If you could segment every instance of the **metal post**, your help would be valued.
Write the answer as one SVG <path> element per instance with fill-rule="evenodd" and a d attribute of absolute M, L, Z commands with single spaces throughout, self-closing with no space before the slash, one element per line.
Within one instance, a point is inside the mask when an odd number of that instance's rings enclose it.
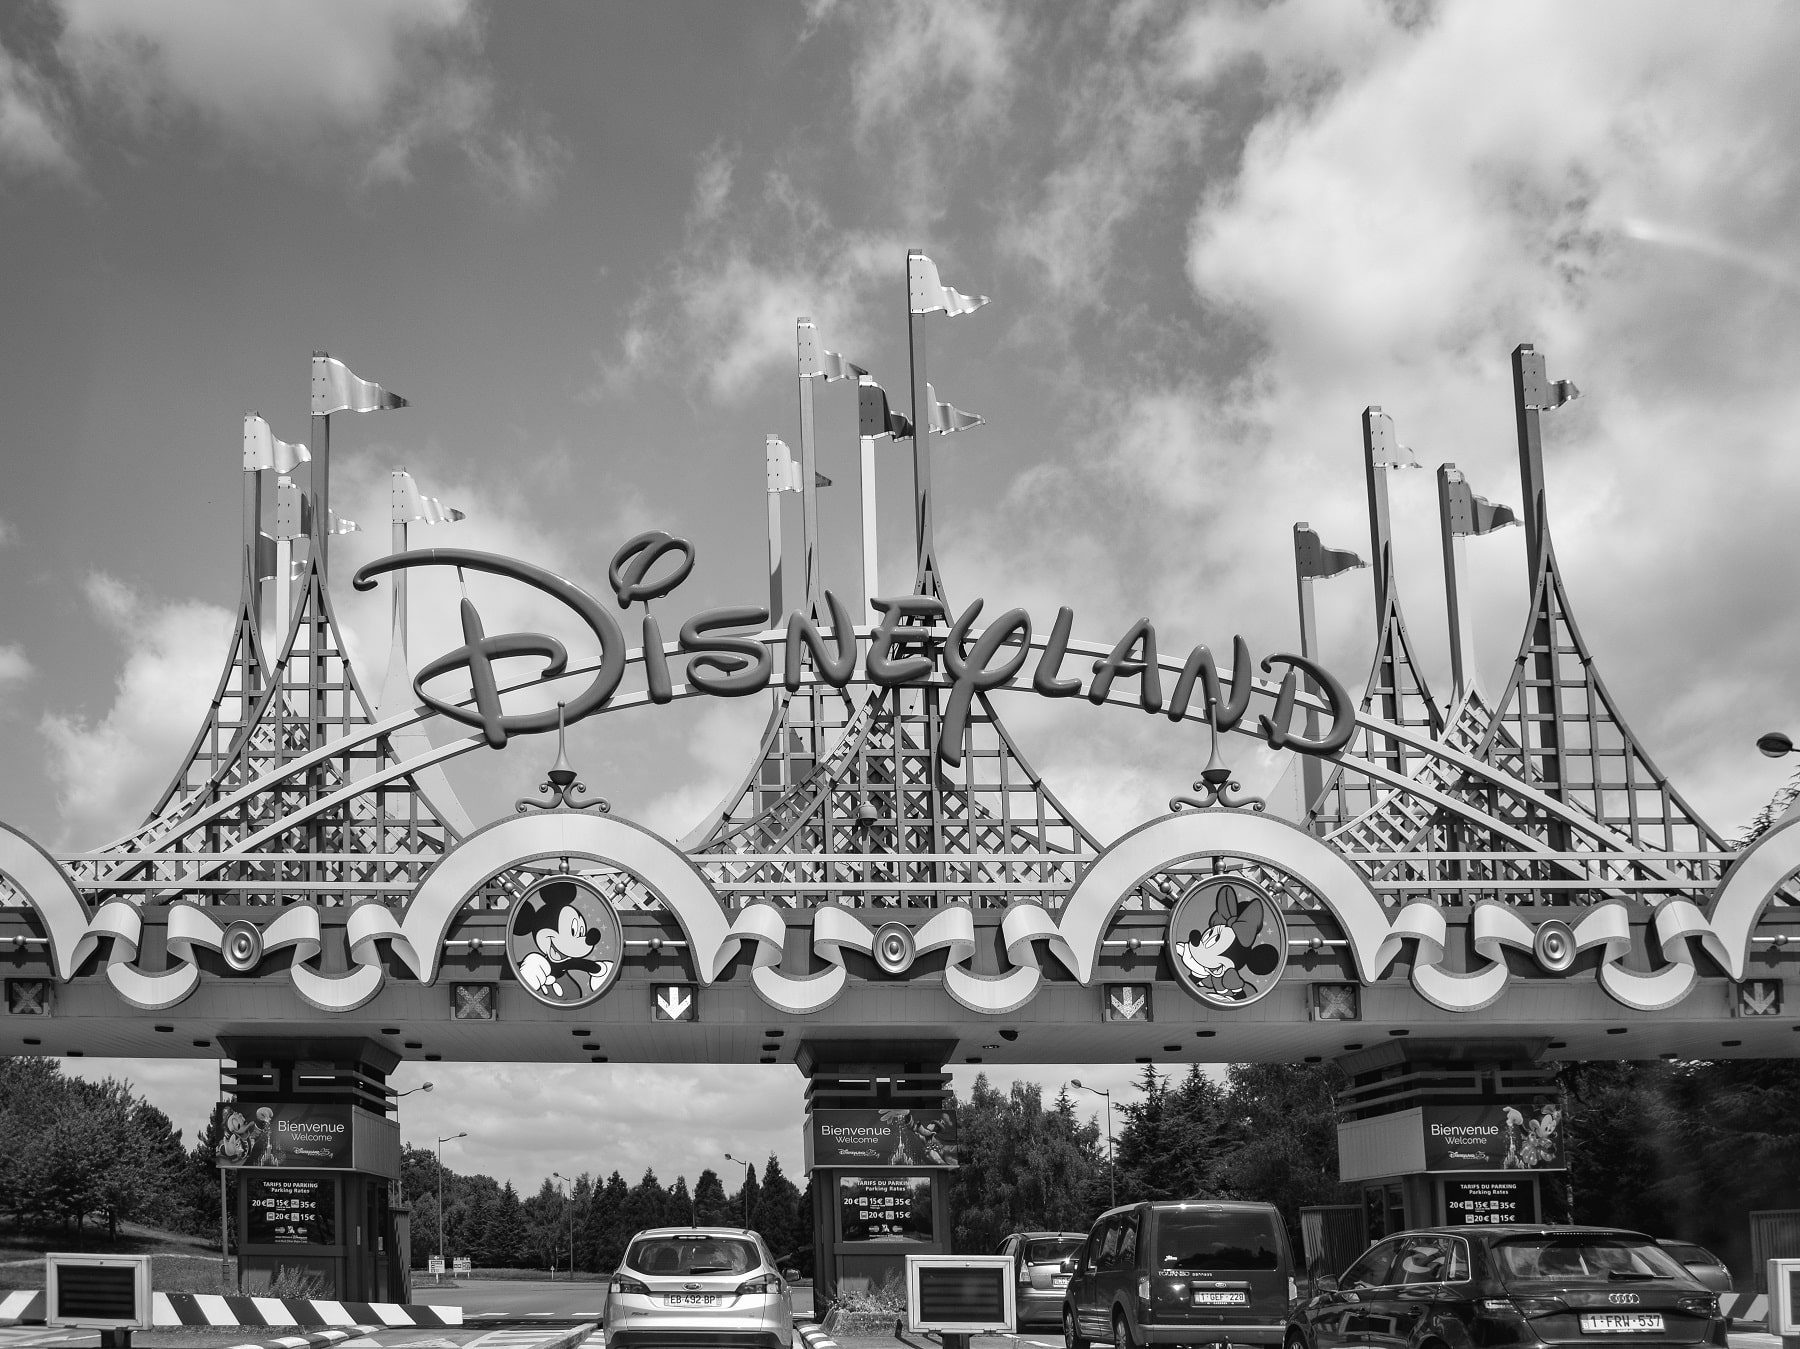
<path fill-rule="evenodd" d="M 227 1179 L 225 1167 L 218 1168 L 219 1178 L 221 1243 L 221 1285 L 224 1285 L 229 1257 L 229 1233 Z M 241 1292 L 241 1268 L 237 1274 L 237 1285 Z"/>
<path fill-rule="evenodd" d="M 878 592 L 878 551 L 877 492 L 875 476 L 875 437 L 860 436 L 860 449 L 862 548 L 862 571 L 864 611 L 871 623 L 879 620 L 872 603 Z"/>
<path fill-rule="evenodd" d="M 931 423 L 927 378 L 926 354 L 919 326 L 921 316 L 915 313 L 917 298 L 914 293 L 915 259 L 923 256 L 922 250 L 913 249 L 908 252 L 908 340 L 911 381 L 911 409 L 913 424 L 913 453 L 915 500 L 916 588 L 919 593 L 929 593 L 928 586 L 936 580 L 935 544 L 932 518 L 929 435 Z"/>
<path fill-rule="evenodd" d="M 809 614 L 815 611 L 820 598 L 816 498 L 817 488 L 813 377 L 806 373 L 807 366 L 803 349 L 816 341 L 816 329 L 809 318 L 799 318 L 797 322 L 797 349 L 800 353 L 798 381 L 802 484 L 803 587 L 801 603 Z"/>
<path fill-rule="evenodd" d="M 1528 714 L 1522 719 L 1527 753 L 1537 760 L 1545 791 L 1561 800 L 1564 785 L 1554 642 L 1555 636 L 1549 613 L 1550 596 L 1536 597 L 1537 586 L 1544 572 L 1548 540 L 1539 403 L 1548 384 L 1545 358 L 1526 342 L 1511 353 L 1528 569 L 1528 591 L 1537 603 L 1531 640 L 1535 651 L 1531 677 L 1534 688 L 1520 692 L 1530 703 Z M 1549 842 L 1554 849 L 1566 846 L 1567 828 L 1554 820 L 1549 825 Z M 1533 725 L 1536 729 L 1537 746 L 1531 745 Z"/>
<path fill-rule="evenodd" d="M 1452 680 L 1452 707 L 1458 706 L 1480 679 L 1475 657 L 1472 626 L 1468 621 L 1470 607 L 1466 584 L 1466 537 L 1473 528 L 1470 489 L 1455 464 L 1439 465 L 1437 475 Z"/>
<path fill-rule="evenodd" d="M 1294 525 L 1294 541 L 1296 553 L 1296 579 L 1300 634 L 1301 654 L 1309 660 L 1318 660 L 1318 640 L 1312 578 L 1301 564 L 1301 551 L 1304 543 L 1303 536 L 1311 527 L 1304 521 Z M 1322 764 L 1315 754 L 1299 755 L 1302 779 L 1302 810 L 1309 812 L 1314 809 L 1323 790 Z M 1317 709 L 1309 705 L 1305 710 L 1305 732 L 1309 739 L 1317 741 L 1319 734 Z M 1309 675 L 1304 682 L 1308 693 L 1316 695 L 1318 691 Z"/>
<path fill-rule="evenodd" d="M 392 590 L 392 626 L 390 671 L 406 671 L 408 656 L 408 610 L 407 569 L 401 568 L 390 574 Z M 408 525 L 406 514 L 411 504 L 405 485 L 406 473 L 402 468 L 391 473 L 391 551 L 396 554 L 406 552 L 408 544 Z"/>
<path fill-rule="evenodd" d="M 1116 1206 L 1116 1156 L 1114 1148 L 1111 1115 L 1112 1105 L 1110 1091 L 1086 1086 L 1077 1079 L 1071 1079 L 1069 1085 L 1102 1097 L 1105 1102 L 1109 1166 L 1109 1207 Z"/>

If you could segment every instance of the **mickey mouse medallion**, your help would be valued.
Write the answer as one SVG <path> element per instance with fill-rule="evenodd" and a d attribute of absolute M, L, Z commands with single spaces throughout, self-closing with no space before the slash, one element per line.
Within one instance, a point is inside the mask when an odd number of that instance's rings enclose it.
<path fill-rule="evenodd" d="M 1168 947 L 1174 972 L 1187 991 L 1202 1001 L 1217 1007 L 1237 1007 L 1256 1001 L 1274 988 L 1286 966 L 1287 928 L 1279 904 L 1258 886 L 1234 875 L 1216 875 L 1202 879 L 1188 889 L 1170 913 Z"/>
<path fill-rule="evenodd" d="M 523 987 L 539 1001 L 554 1007 L 577 1007 L 594 1001 L 607 991 L 618 975 L 624 950 L 622 928 L 612 904 L 590 882 L 575 876 L 553 876 L 537 883 L 515 904 L 508 927 L 507 949 L 510 966 Z"/>

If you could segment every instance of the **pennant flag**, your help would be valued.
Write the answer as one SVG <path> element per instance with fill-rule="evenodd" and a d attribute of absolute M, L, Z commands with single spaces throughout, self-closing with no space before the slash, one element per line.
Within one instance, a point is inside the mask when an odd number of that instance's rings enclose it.
<path fill-rule="evenodd" d="M 827 382 L 860 377 L 869 373 L 840 355 L 823 349 L 818 344 L 816 326 L 810 318 L 802 317 L 796 320 L 799 378 L 821 377 Z"/>
<path fill-rule="evenodd" d="M 962 411 L 949 403 L 939 401 L 931 384 L 927 382 L 927 399 L 930 412 L 931 432 L 944 435 L 984 424 L 986 419 L 979 415 Z"/>
<path fill-rule="evenodd" d="M 429 524 L 451 523 L 465 519 L 467 515 L 459 509 L 444 506 L 439 499 L 421 494 L 411 474 L 403 470 L 395 470 L 392 479 L 391 504 L 391 523 L 421 522 Z"/>
<path fill-rule="evenodd" d="M 1474 494 L 1465 477 L 1455 465 L 1443 465 L 1446 504 L 1450 533 L 1457 536 L 1481 536 L 1520 522 L 1512 509 L 1502 504 L 1496 504 Z"/>
<path fill-rule="evenodd" d="M 906 416 L 892 411 L 889 407 L 885 391 L 867 375 L 859 377 L 859 431 L 861 436 L 870 437 L 890 436 L 896 439 L 910 438 L 913 433 L 912 424 Z"/>
<path fill-rule="evenodd" d="M 814 476 L 816 487 L 829 487 L 833 485 L 832 479 L 821 473 L 815 472 Z"/>
<path fill-rule="evenodd" d="M 1382 412 L 1380 406 L 1370 406 L 1365 413 L 1369 430 L 1369 445 L 1373 463 L 1376 467 L 1395 468 L 1417 468 L 1422 467 L 1412 449 L 1399 443 L 1392 418 Z"/>
<path fill-rule="evenodd" d="M 1294 525 L 1294 543 L 1297 574 L 1302 579 L 1310 578 L 1317 579 L 1331 577 L 1349 570 L 1366 567 L 1367 563 L 1355 552 L 1324 547 L 1317 532 L 1309 528 L 1304 521 Z"/>
<path fill-rule="evenodd" d="M 869 373 L 861 367 L 849 361 L 840 355 L 827 350 L 820 350 L 821 368 L 819 372 L 827 383 L 839 380 L 856 378 Z"/>
<path fill-rule="evenodd" d="M 790 449 L 780 437 L 769 433 L 765 440 L 767 468 L 767 492 L 772 493 L 803 490 L 803 480 L 799 464 L 795 462 Z"/>
<path fill-rule="evenodd" d="M 243 422 L 243 468 L 246 472 L 273 469 L 283 474 L 291 473 L 298 464 L 311 462 L 307 445 L 287 443 L 276 438 L 267 422 L 257 414 L 247 414 Z"/>
<path fill-rule="evenodd" d="M 329 526 L 328 533 L 334 535 L 345 535 L 355 532 L 360 532 L 360 525 L 355 521 L 340 517 L 334 511 L 328 512 Z"/>
<path fill-rule="evenodd" d="M 968 296 L 941 284 L 935 262 L 921 252 L 914 250 L 908 256 L 909 301 L 911 314 L 919 315 L 941 310 L 951 316 L 971 313 L 988 302 L 988 296 Z"/>
<path fill-rule="evenodd" d="M 316 416 L 342 411 L 367 412 L 407 407 L 407 400 L 384 390 L 381 385 L 359 378 L 341 362 L 316 352 L 312 361 L 311 413 Z"/>

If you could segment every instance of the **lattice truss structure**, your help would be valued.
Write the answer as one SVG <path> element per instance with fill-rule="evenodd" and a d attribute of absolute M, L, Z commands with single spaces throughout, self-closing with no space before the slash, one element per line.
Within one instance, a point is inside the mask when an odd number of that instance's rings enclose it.
<path fill-rule="evenodd" d="M 246 559 L 246 579 L 226 662 L 203 728 L 155 809 L 135 833 L 73 863 L 74 873 L 96 902 L 115 897 L 267 906 L 311 899 L 325 906 L 349 905 L 365 897 L 399 905 L 458 837 L 408 774 L 370 781 L 399 762 L 388 737 L 366 735 L 374 719 L 347 655 L 315 546 L 304 567 L 283 647 L 271 662 L 263 648 L 256 617 L 257 574 L 253 556 Z"/>
<path fill-rule="evenodd" d="M 1654 900 L 1677 894 L 1702 902 L 1730 858 L 1723 841 L 1688 805 L 1632 732 L 1608 692 L 1575 622 L 1547 528 L 1523 639 L 1504 693 L 1492 708 L 1473 687 L 1431 730 L 1431 744 L 1396 754 L 1391 737 L 1369 729 L 1335 769 L 1308 823 L 1348 854 L 1390 904 L 1418 897 L 1463 904 L 1481 898 L 1556 904 L 1586 903 L 1617 895 Z M 1384 697 L 1397 711 L 1386 720 L 1417 731 L 1436 718 L 1422 679 L 1417 675 L 1396 600 L 1388 606 L 1363 708 L 1380 714 Z M 1388 769 L 1373 779 L 1362 764 Z M 1406 781 L 1395 784 L 1392 774 L 1403 765 Z M 1418 712 L 1406 711 L 1409 691 Z"/>
<path fill-rule="evenodd" d="M 952 768 L 937 755 L 946 689 L 934 687 L 871 690 L 858 700 L 831 688 L 809 685 L 785 697 L 773 714 L 753 772 L 688 845 L 702 871 L 732 907 L 766 899 L 803 908 L 829 903 L 855 907 L 932 908 L 957 901 L 990 908 L 1025 899 L 1056 909 L 1100 846 L 1067 812 L 1023 757 L 985 695 L 976 694 L 962 738 L 962 761 Z"/>

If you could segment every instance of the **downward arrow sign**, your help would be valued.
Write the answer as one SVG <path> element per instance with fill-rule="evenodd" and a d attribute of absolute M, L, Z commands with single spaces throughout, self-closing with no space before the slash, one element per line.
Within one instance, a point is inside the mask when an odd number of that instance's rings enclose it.
<path fill-rule="evenodd" d="M 693 1004 L 692 994 L 686 989 L 676 986 L 665 986 L 656 991 L 656 1006 L 658 1011 L 666 1020 L 682 1020 L 687 1019 Z"/>
<path fill-rule="evenodd" d="M 1135 1020 L 1140 1018 L 1145 1009 L 1147 999 L 1145 994 L 1134 987 L 1126 986 L 1114 989 L 1111 994 L 1115 1019 L 1126 1020 Z"/>
<path fill-rule="evenodd" d="M 1740 993 L 1741 1003 L 1740 1014 L 1747 1016 L 1765 1016 L 1777 1014 L 1778 985 L 1773 981 L 1750 981 L 1741 986 Z"/>

